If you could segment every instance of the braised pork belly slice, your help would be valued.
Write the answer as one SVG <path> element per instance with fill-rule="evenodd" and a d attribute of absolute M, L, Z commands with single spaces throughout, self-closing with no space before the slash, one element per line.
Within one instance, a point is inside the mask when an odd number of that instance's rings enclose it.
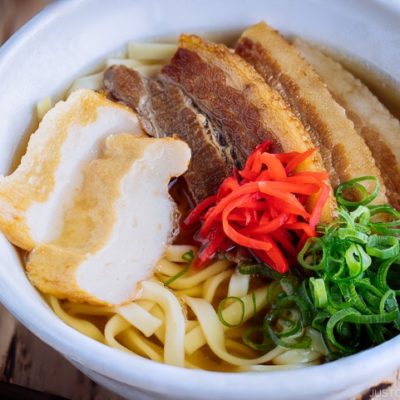
<path fill-rule="evenodd" d="M 386 203 L 385 188 L 378 168 L 367 145 L 363 139 L 356 131 L 352 122 L 347 118 L 345 110 L 336 102 L 323 82 L 308 62 L 303 59 L 296 49 L 274 30 L 262 22 L 246 30 L 239 39 L 236 48 L 236 53 L 253 66 L 269 85 L 280 94 L 290 108 L 302 122 L 312 138 L 314 145 L 320 149 L 325 167 L 330 174 L 332 186 L 335 187 L 340 183 L 357 177 L 373 175 L 380 179 L 382 188 L 375 202 L 380 203 Z M 367 189 L 373 190 L 373 183 L 366 183 Z"/>
<path fill-rule="evenodd" d="M 388 200 L 393 206 L 400 210 L 400 123 L 370 91 L 362 82 L 345 69 L 340 64 L 303 41 L 296 39 L 294 45 L 300 53 L 312 66 L 325 83 L 336 101 L 344 107 L 347 117 L 353 121 L 356 130 L 369 147 L 379 169 L 386 187 Z"/>
<path fill-rule="evenodd" d="M 190 146 L 192 153 L 192 159 L 188 170 L 184 176 L 194 201 L 199 202 L 208 196 L 214 194 L 225 177 L 229 176 L 234 164 L 230 149 L 220 132 L 213 127 L 204 114 L 199 111 L 188 96 L 184 94 L 178 86 L 162 77 L 155 79 L 147 79 L 136 71 L 122 66 L 112 66 L 106 70 L 104 77 L 104 85 L 107 92 L 110 97 L 127 105 L 137 112 L 140 117 L 143 127 L 150 136 L 159 137 L 175 136 L 182 139 Z"/>
<path fill-rule="evenodd" d="M 31 253 L 27 263 L 27 273 L 33 284 L 43 292 L 73 301 L 97 304 L 119 305 L 137 297 L 138 284 L 144 279 L 151 277 L 154 269 L 176 233 L 177 215 L 176 206 L 168 191 L 170 179 L 179 176 L 185 172 L 190 160 L 190 149 L 183 141 L 171 138 L 139 138 L 128 134 L 110 135 L 104 142 L 100 156 L 84 166 L 84 178 L 81 190 L 76 193 L 73 203 L 66 213 L 60 235 L 52 241 L 40 244 Z"/>
<path fill-rule="evenodd" d="M 309 134 L 299 120 L 277 92 L 269 87 L 255 69 L 240 57 L 223 45 L 208 42 L 196 36 L 181 35 L 178 50 L 168 65 L 163 68 L 162 74 L 181 86 L 185 92 L 207 116 L 213 124 L 221 130 L 227 142 L 231 145 L 236 156 L 242 165 L 257 145 L 267 140 L 273 141 L 273 151 L 280 151 L 289 152 L 294 151 L 303 152 L 314 147 Z M 303 170 L 324 171 L 321 156 L 318 151 L 298 168 Z M 332 192 L 323 216 L 323 221 L 330 221 L 335 207 L 335 201 Z"/>

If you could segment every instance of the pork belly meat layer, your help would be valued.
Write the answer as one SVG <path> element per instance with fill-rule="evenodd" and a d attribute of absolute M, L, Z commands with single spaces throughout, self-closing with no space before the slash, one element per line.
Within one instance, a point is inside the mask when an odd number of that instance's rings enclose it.
<path fill-rule="evenodd" d="M 352 122 L 347 118 L 345 110 L 335 101 L 323 82 L 311 66 L 300 55 L 296 49 L 274 30 L 264 23 L 260 23 L 244 31 L 236 46 L 236 53 L 253 66 L 265 80 L 271 88 L 279 92 L 286 103 L 302 122 L 312 138 L 314 145 L 320 149 L 325 166 L 330 174 L 332 186 L 336 187 L 340 183 L 358 177 L 372 175 L 376 176 L 380 179 L 382 188 L 379 196 L 375 201 L 379 203 L 386 203 L 385 189 L 380 172 L 375 163 L 370 150 L 363 139 L 356 131 Z M 367 189 L 373 189 L 373 183 L 366 183 Z"/>
<path fill-rule="evenodd" d="M 400 123 L 370 91 L 362 82 L 345 69 L 340 64 L 311 46 L 298 39 L 293 43 L 303 57 L 308 61 L 323 80 L 336 101 L 345 108 L 347 117 L 353 121 L 356 131 L 362 136 L 369 148 L 379 168 L 386 187 L 388 200 L 395 207 L 400 210 Z"/>
<path fill-rule="evenodd" d="M 178 50 L 168 65 L 163 68 L 162 73 L 181 86 L 197 105 L 221 131 L 232 148 L 236 157 L 242 165 L 257 145 L 267 140 L 273 141 L 273 151 L 277 152 L 282 151 L 287 152 L 294 151 L 303 152 L 314 147 L 310 135 L 279 94 L 269 87 L 255 69 L 240 57 L 229 50 L 226 46 L 205 41 L 194 35 L 181 35 Z M 299 169 L 318 171 L 325 170 L 319 152 L 315 152 L 313 156 L 306 160 Z M 327 221 L 331 219 L 335 203 L 332 195 L 325 210 L 323 221 Z"/>
<path fill-rule="evenodd" d="M 210 195 L 215 193 L 224 178 L 229 175 L 233 167 L 233 160 L 230 154 L 230 150 L 219 133 L 202 113 L 197 110 L 190 98 L 184 94 L 180 88 L 171 82 L 161 77 L 157 79 L 147 79 L 134 70 L 121 66 L 112 66 L 105 72 L 104 85 L 108 93 L 111 97 L 128 105 L 138 113 L 145 131 L 152 136 L 157 137 L 176 136 L 184 140 L 190 146 L 192 153 L 191 163 L 184 177 L 194 200 L 198 202 Z"/>

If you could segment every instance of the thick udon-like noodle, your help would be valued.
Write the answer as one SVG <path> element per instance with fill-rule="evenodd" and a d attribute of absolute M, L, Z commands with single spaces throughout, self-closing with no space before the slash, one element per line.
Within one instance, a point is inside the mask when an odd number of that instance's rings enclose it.
<path fill-rule="evenodd" d="M 141 283 L 142 289 L 137 299 L 129 304 L 119 307 L 94 306 L 61 300 L 49 295 L 44 295 L 54 311 L 64 322 L 85 335 L 114 348 L 175 366 L 220 371 L 263 371 L 317 364 L 326 356 L 327 350 L 320 334 L 311 328 L 307 328 L 312 344 L 309 349 L 288 349 L 277 346 L 266 352 L 254 349 L 242 342 L 244 331 L 251 326 L 251 321 L 264 315 L 269 308 L 271 300 L 269 283 L 260 279 L 238 273 L 234 264 L 226 260 L 217 260 L 204 269 L 196 271 L 190 268 L 190 262 L 184 262 L 182 258 L 188 251 L 196 252 L 196 247 L 184 245 L 171 245 L 162 259 L 158 263 L 154 277 Z M 176 44 L 132 44 L 128 44 L 127 59 L 123 57 L 108 59 L 104 65 L 120 64 L 132 67 L 146 75 L 156 74 L 176 50 Z M 103 72 L 76 79 L 67 94 L 81 88 L 101 90 Z M 52 105 L 51 99 L 47 97 L 38 103 L 37 112 L 39 122 Z M 182 196 L 174 197 L 184 215 L 188 208 L 185 199 L 179 204 Z"/>
<path fill-rule="evenodd" d="M 159 261 L 155 277 L 142 283 L 142 290 L 137 300 L 129 304 L 115 308 L 74 303 L 59 300 L 52 296 L 47 296 L 50 304 L 54 311 L 64 322 L 86 335 L 109 346 L 154 360 L 177 366 L 221 371 L 237 371 L 268 370 L 307 365 L 318 363 L 326 353 L 324 344 L 316 331 L 310 330 L 309 334 L 313 340 L 311 350 L 287 349 L 278 346 L 264 354 L 245 345 L 242 340 L 242 334 L 251 319 L 268 308 L 269 286 L 248 275 L 239 275 L 228 260 L 218 260 L 203 270 L 195 271 L 190 269 L 167 286 L 164 284 L 188 269 L 188 263 L 178 262 L 191 247 L 173 244 L 168 250 L 165 257 Z M 222 303 L 221 314 L 218 316 L 218 307 Z M 235 301 L 238 297 L 242 302 Z"/>

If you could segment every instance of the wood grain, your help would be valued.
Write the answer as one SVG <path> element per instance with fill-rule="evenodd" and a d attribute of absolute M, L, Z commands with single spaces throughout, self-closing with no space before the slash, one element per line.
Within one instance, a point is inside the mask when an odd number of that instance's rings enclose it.
<path fill-rule="evenodd" d="M 24 23 L 44 7 L 49 4 L 52 0 L 0 0 L 0 44 L 2 43 L 15 31 Z"/>
<path fill-rule="evenodd" d="M 81 373 L 60 355 L 33 335 L 19 323 L 0 305 L 0 400 L 60 400 L 64 399 L 73 400 L 120 400 L 122 399 L 99 386 Z M 0 0 L 0 44 L 28 19 L 52 0 Z M 379 384 L 357 397 L 357 400 L 400 400 L 400 370 Z"/>
<path fill-rule="evenodd" d="M 0 305 L 0 382 L 9 383 L 23 387 L 73 400 L 117 400 L 121 398 L 100 387 L 80 372 L 59 354 L 33 335 L 13 318 L 4 308 Z M 2 391 L 10 388 L 0 387 L 0 398 L 3 400 Z M 14 399 L 21 399 L 20 394 Z"/>

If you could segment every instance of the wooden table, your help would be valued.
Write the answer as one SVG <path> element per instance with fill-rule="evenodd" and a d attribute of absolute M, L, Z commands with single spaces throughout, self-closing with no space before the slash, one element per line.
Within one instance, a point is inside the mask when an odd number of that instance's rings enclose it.
<path fill-rule="evenodd" d="M 45 344 L 33 335 L 13 318 L 4 308 L 0 305 L 0 399 L 36 400 L 47 399 L 94 400 L 117 400 L 121 398 L 100 387 L 81 373 L 54 350 Z M 38 393 L 25 392 L 21 388 L 35 389 Z M 55 396 L 43 396 L 44 392 Z M 5 384 L 13 384 L 19 387 L 10 386 Z"/>
<path fill-rule="evenodd" d="M 0 400 L 43 400 L 58 399 L 81 400 L 117 400 L 121 398 L 100 387 L 76 369 L 59 354 L 34 336 L 20 324 L 0 305 Z M 0 0 L 0 44 L 25 21 L 37 12 L 52 0 Z M 400 400 L 400 372 L 387 378 L 383 383 L 359 396 L 359 400 Z"/>

